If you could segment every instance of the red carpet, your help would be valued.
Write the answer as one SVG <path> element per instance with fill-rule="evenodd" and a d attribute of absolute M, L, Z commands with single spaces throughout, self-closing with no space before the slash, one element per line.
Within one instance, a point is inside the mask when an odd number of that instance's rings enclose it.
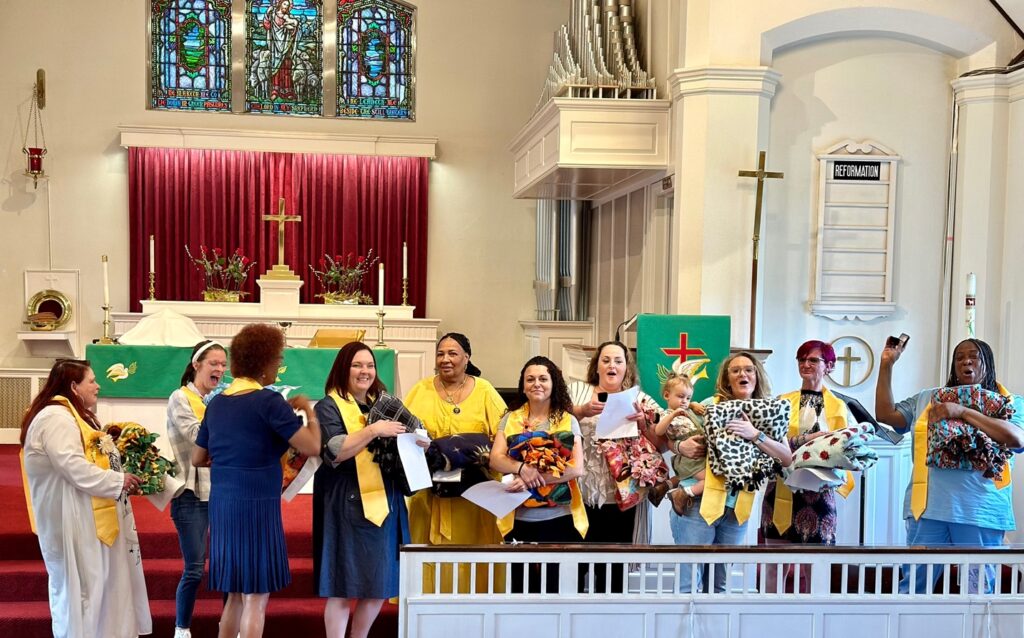
<path fill-rule="evenodd" d="M 0 445 L 0 552 L 0 636 L 16 636 L 20 638 L 46 638 L 52 635 L 47 597 L 47 574 L 40 556 L 38 543 L 29 526 L 17 454 L 19 447 L 12 445 Z M 293 582 L 289 587 L 271 596 L 264 636 L 323 636 L 323 600 L 313 596 L 311 540 L 312 501 L 310 496 L 301 495 L 289 503 L 281 503 Z M 168 509 L 161 513 L 144 498 L 134 498 L 133 503 L 140 539 L 155 636 L 172 636 L 174 624 L 174 597 L 182 566 L 176 533 Z M 206 591 L 204 581 L 191 630 L 195 638 L 215 637 L 222 604 L 220 593 Z M 370 634 L 375 638 L 392 638 L 397 635 L 397 608 L 387 603 Z"/>

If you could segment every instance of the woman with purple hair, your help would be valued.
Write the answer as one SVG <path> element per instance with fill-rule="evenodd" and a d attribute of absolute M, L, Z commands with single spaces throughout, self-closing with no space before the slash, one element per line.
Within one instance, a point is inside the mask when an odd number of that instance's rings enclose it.
<path fill-rule="evenodd" d="M 804 444 L 829 432 L 857 424 L 845 402 L 823 385 L 824 377 L 835 367 L 836 355 L 831 345 L 821 340 L 808 340 L 799 347 L 796 354 L 801 385 L 801 389 L 779 396 L 791 403 L 791 419 L 787 436 L 790 449 L 795 451 Z M 761 526 L 766 544 L 808 543 L 834 545 L 836 541 L 836 491 L 846 497 L 854 487 L 852 481 L 836 489 L 830 488 L 820 492 L 792 491 L 779 479 L 768 484 L 763 503 Z M 801 574 L 800 589 L 809 591 L 809 574 Z M 770 573 L 766 577 L 770 589 L 776 585 L 776 574 Z"/>

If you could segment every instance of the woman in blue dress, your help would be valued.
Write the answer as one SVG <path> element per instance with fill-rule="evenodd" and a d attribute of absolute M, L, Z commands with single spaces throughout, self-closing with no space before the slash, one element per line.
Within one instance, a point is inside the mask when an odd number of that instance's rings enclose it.
<path fill-rule="evenodd" d="M 211 466 L 209 586 L 211 590 L 225 592 L 227 596 L 221 618 L 219 637 L 262 637 L 266 606 L 270 593 L 286 587 L 291 581 L 281 515 L 282 470 L 280 459 L 290 445 L 309 457 L 320 452 L 320 427 L 308 401 L 301 397 L 292 400 L 292 406 L 280 394 L 263 387 L 274 382 L 283 357 L 284 335 L 279 329 L 264 323 L 245 326 L 231 342 L 231 370 L 234 380 L 228 388 L 209 402 L 192 455 L 193 467 Z M 303 425 L 291 406 L 306 412 L 307 426 Z"/>
<path fill-rule="evenodd" d="M 365 638 L 385 599 L 397 596 L 399 589 L 399 546 L 409 542 L 408 518 L 401 479 L 382 472 L 367 447 L 374 439 L 396 436 L 406 430 L 400 422 L 381 420 L 366 426 L 366 415 L 373 403 L 386 389 L 377 376 L 375 360 L 371 349 L 363 343 L 353 342 L 344 346 L 339 352 L 325 385 L 326 397 L 317 403 L 315 411 L 320 423 L 324 463 L 314 477 L 313 533 L 314 579 L 317 595 L 328 599 L 325 609 L 325 625 L 327 638 L 344 638 L 349 619 L 351 601 L 356 600 L 350 629 L 352 638 Z"/>

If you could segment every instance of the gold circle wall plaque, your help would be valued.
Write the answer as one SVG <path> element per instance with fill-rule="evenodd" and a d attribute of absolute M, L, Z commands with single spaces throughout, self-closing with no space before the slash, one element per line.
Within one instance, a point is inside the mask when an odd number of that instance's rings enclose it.
<path fill-rule="evenodd" d="M 867 380 L 874 368 L 874 353 L 870 346 L 864 339 L 854 336 L 840 336 L 830 342 L 837 355 L 836 365 L 832 373 L 826 375 L 829 380 L 837 386 L 845 388 L 858 386 Z M 852 375 L 854 364 L 860 362 L 866 363 L 862 375 L 858 375 L 855 381 Z"/>
<path fill-rule="evenodd" d="M 47 289 L 38 292 L 31 297 L 27 305 L 27 315 L 31 316 L 41 312 L 49 312 L 57 317 L 54 328 L 58 330 L 70 321 L 73 311 L 71 302 L 62 292 L 51 289 Z"/>

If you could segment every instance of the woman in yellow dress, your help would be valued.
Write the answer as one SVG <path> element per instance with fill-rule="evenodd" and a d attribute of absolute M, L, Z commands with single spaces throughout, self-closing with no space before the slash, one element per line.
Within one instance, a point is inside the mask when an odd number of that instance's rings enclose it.
<path fill-rule="evenodd" d="M 423 379 L 410 390 L 404 401 L 409 410 L 423 421 L 431 439 L 458 434 L 483 433 L 493 439 L 499 422 L 506 409 L 505 403 L 491 384 L 479 376 L 481 371 L 470 362 L 471 348 L 468 338 L 458 333 L 447 333 L 438 340 L 435 363 L 437 374 Z M 502 538 L 493 515 L 463 498 L 439 496 L 430 490 L 422 490 L 411 498 L 409 506 L 410 535 L 413 543 L 436 545 L 474 545 L 501 544 Z M 477 591 L 485 592 L 488 585 L 487 564 L 479 564 L 476 575 Z M 470 580 L 469 565 L 461 564 L 459 570 L 459 592 L 468 593 Z M 441 572 L 441 592 L 452 593 L 452 570 L 446 565 Z M 425 576 L 424 592 L 434 592 L 433 569 L 429 568 Z"/>

